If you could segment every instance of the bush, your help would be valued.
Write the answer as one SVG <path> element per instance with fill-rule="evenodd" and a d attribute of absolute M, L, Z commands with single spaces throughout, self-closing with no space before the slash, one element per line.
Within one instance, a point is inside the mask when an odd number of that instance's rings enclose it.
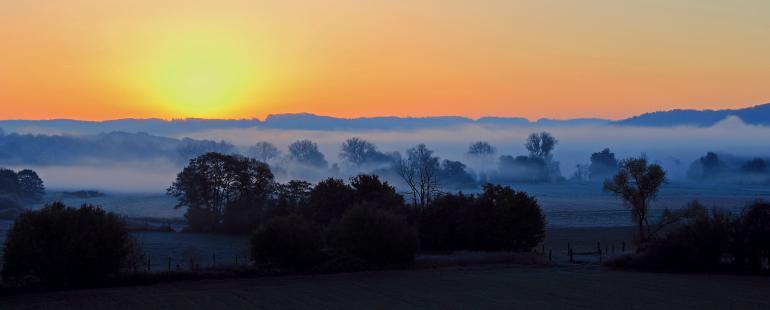
<path fill-rule="evenodd" d="M 471 213 L 473 207 L 474 209 L 475 200 L 475 196 L 467 196 L 462 194 L 455 195 L 444 195 L 431 202 L 429 206 L 419 211 L 419 223 L 420 245 L 422 248 L 430 251 L 451 252 L 456 250 L 471 249 L 475 248 L 473 240 L 474 236 L 474 229 L 472 224 L 475 219 Z"/>
<path fill-rule="evenodd" d="M 486 185 L 483 194 L 479 197 L 477 210 L 484 214 L 479 218 L 483 220 L 477 223 L 476 247 L 480 250 L 486 250 L 529 251 L 543 240 L 544 236 L 545 219 L 536 200 L 524 192 L 517 192 L 509 187 Z"/>
<path fill-rule="evenodd" d="M 746 208 L 739 218 L 727 212 L 716 209 L 709 212 L 696 202 L 676 214 L 669 212 L 664 213 L 663 221 L 674 225 L 664 235 L 649 242 L 641 253 L 613 262 L 613 265 L 630 268 L 675 271 L 710 271 L 723 269 L 744 270 L 759 272 L 768 265 L 770 257 L 770 204 L 762 202 L 753 203 Z"/>
<path fill-rule="evenodd" d="M 692 215 L 681 224 L 674 228 L 664 237 L 651 241 L 644 251 L 629 261 L 631 267 L 642 269 L 647 269 L 673 271 L 696 271 L 715 270 L 723 267 L 723 258 L 729 255 L 734 241 L 735 218 L 729 213 L 715 208 L 709 212 L 698 204 L 692 204 L 689 211 Z"/>
<path fill-rule="evenodd" d="M 331 242 L 333 247 L 361 259 L 370 264 L 378 266 L 407 266 L 413 263 L 418 243 L 417 236 L 414 230 L 409 226 L 404 218 L 387 211 L 366 205 L 362 205 L 350 209 L 343 216 L 340 221 L 332 231 Z"/>
<path fill-rule="evenodd" d="M 482 194 L 478 196 L 445 195 L 433 201 L 428 207 L 421 211 L 419 215 L 421 244 L 425 250 L 441 251 L 469 250 L 488 251 L 528 251 L 541 242 L 544 237 L 545 220 L 535 199 L 523 192 L 518 192 L 508 187 L 486 185 Z"/>
<path fill-rule="evenodd" d="M 311 270 L 323 260 L 321 231 L 312 223 L 297 215 L 292 215 L 283 217 L 277 217 L 271 220 L 257 230 L 253 235 L 251 241 L 251 258 L 259 264 L 269 264 L 292 270 L 303 271 Z"/>
<path fill-rule="evenodd" d="M 128 234 L 125 223 L 116 215 L 90 205 L 84 205 L 77 209 L 68 207 L 61 203 L 53 203 L 38 211 L 26 211 L 19 216 L 7 234 L 3 259 L 4 263 L 2 277 L 6 283 L 17 286 L 37 285 L 52 286 L 70 286 L 99 285 L 110 277 L 118 274 L 124 266 L 132 248 L 132 240 Z"/>
<path fill-rule="evenodd" d="M 735 250 L 735 262 L 738 267 L 742 269 L 761 270 L 766 264 L 770 264 L 770 203 L 759 201 L 748 206 L 743 212 L 738 222 Z"/>

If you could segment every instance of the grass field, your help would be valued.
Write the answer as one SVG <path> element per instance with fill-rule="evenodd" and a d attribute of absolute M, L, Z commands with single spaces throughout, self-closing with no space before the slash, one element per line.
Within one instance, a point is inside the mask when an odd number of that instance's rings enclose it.
<path fill-rule="evenodd" d="M 553 267 L 515 267 L 495 266 L 486 267 L 396 271 L 386 271 L 314 276 L 291 276 L 228 280 L 211 280 L 169 283 L 150 286 L 55 292 L 0 298 L 0 309 L 450 309 L 738 309 L 770 309 L 770 280 L 765 277 L 718 275 L 688 275 L 623 272 L 583 266 Z"/>

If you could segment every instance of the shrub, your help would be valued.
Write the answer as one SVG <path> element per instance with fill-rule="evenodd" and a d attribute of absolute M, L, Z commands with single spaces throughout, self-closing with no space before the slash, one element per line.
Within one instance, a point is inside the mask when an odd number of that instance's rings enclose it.
<path fill-rule="evenodd" d="M 651 269 L 673 271 L 693 271 L 714 270 L 722 267 L 723 258 L 730 253 L 734 241 L 736 220 L 731 214 L 715 208 L 710 212 L 698 204 L 693 204 L 688 211 L 691 216 L 683 220 L 684 222 L 675 227 L 662 238 L 651 241 L 644 251 L 630 261 L 631 266 L 640 269 Z"/>
<path fill-rule="evenodd" d="M 251 258 L 259 264 L 269 264 L 292 270 L 309 271 L 323 260 L 321 231 L 312 223 L 297 215 L 290 215 L 283 217 L 277 217 L 271 220 L 257 230 L 253 235 L 251 241 Z"/>
<path fill-rule="evenodd" d="M 308 208 L 306 210 L 308 216 L 317 222 L 324 225 L 339 219 L 352 204 L 353 200 L 354 190 L 341 179 L 330 178 L 318 183 L 310 192 Z"/>
<path fill-rule="evenodd" d="M 19 216 L 7 234 L 3 258 L 4 264 L 2 276 L 6 283 L 18 286 L 34 285 L 57 286 L 70 286 L 97 285 L 120 272 L 132 248 L 131 238 L 128 234 L 125 223 L 116 215 L 90 205 L 84 205 L 77 209 L 68 207 L 61 203 L 53 203 L 38 211 L 26 211 Z"/>
<path fill-rule="evenodd" d="M 419 224 L 420 244 L 422 248 L 431 251 L 449 252 L 457 250 L 470 249 L 474 248 L 473 237 L 473 223 L 475 219 L 471 213 L 475 200 L 475 196 L 466 196 L 461 193 L 457 195 L 444 195 L 431 202 L 429 206 L 419 211 Z"/>
<path fill-rule="evenodd" d="M 404 218 L 387 211 L 366 205 L 362 205 L 350 209 L 345 213 L 340 221 L 332 231 L 331 244 L 337 249 L 359 258 L 373 265 L 382 266 L 407 266 L 413 262 L 418 243 L 417 236 L 414 230 L 409 226 Z"/>
<path fill-rule="evenodd" d="M 705 271 L 730 268 L 728 263 L 732 263 L 732 268 L 738 270 L 760 271 L 767 265 L 770 254 L 770 204 L 759 202 L 749 205 L 739 218 L 715 208 L 709 212 L 695 201 L 685 209 L 677 212 L 664 212 L 663 222 L 673 227 L 666 230 L 664 235 L 650 241 L 642 252 L 614 263 L 615 265 L 640 269 L 649 269 L 673 271 Z"/>
<path fill-rule="evenodd" d="M 515 191 L 509 187 L 486 185 L 482 194 L 478 196 L 445 195 L 435 200 L 421 212 L 419 217 L 421 245 L 427 250 L 443 251 L 466 250 L 497 251 L 528 251 L 542 241 L 544 234 L 545 219 L 536 200 L 525 193 Z"/>
<path fill-rule="evenodd" d="M 770 264 L 770 203 L 759 201 L 748 206 L 743 212 L 738 222 L 735 250 L 735 263 L 739 268 L 757 270 L 762 269 L 766 264 Z"/>
<path fill-rule="evenodd" d="M 476 247 L 480 250 L 496 250 L 529 251 L 543 240 L 544 236 L 545 219 L 536 200 L 524 192 L 517 192 L 509 187 L 486 185 L 483 194 L 479 197 L 477 210 L 482 211 L 481 222 L 477 222 Z"/>

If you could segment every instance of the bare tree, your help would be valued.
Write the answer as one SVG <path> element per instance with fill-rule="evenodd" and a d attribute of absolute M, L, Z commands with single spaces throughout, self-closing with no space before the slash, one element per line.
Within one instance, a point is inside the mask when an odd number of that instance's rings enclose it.
<path fill-rule="evenodd" d="M 471 144 L 468 149 L 467 154 L 468 159 L 475 163 L 480 169 L 479 174 L 479 180 L 486 180 L 486 171 L 490 162 L 494 163 L 494 156 L 497 150 L 490 144 L 485 141 L 478 141 Z"/>
<path fill-rule="evenodd" d="M 621 161 L 619 172 L 611 179 L 604 182 L 604 190 L 613 194 L 623 199 L 627 206 L 631 207 L 632 215 L 632 219 L 638 224 L 639 234 L 639 245 L 645 243 L 650 235 L 648 217 L 648 211 L 651 201 L 655 199 L 662 185 L 666 179 L 665 172 L 659 164 L 649 164 L 644 156 L 637 158 L 631 158 Z"/>
<path fill-rule="evenodd" d="M 328 163 L 327 162 L 324 156 L 318 149 L 318 145 L 310 140 L 299 140 L 289 145 L 289 153 L 290 159 L 296 162 L 305 164 L 317 167 L 326 167 Z"/>
<path fill-rule="evenodd" d="M 544 132 L 530 134 L 525 144 L 526 149 L 530 152 L 530 156 L 540 158 L 547 162 L 549 162 L 551 158 L 551 152 L 559 141 L 549 133 L 544 131 Z"/>
<path fill-rule="evenodd" d="M 467 154 L 472 157 L 479 157 L 481 158 L 494 156 L 496 149 L 492 145 L 485 141 L 478 141 L 471 144 L 468 149 Z"/>
<path fill-rule="evenodd" d="M 379 159 L 376 157 L 386 156 L 378 152 L 377 148 L 373 143 L 358 137 L 353 137 L 348 139 L 342 144 L 340 158 L 350 163 L 354 166 L 360 166 L 374 159 Z"/>
<path fill-rule="evenodd" d="M 258 160 L 266 163 L 272 159 L 277 157 L 280 155 L 280 151 L 272 143 L 265 141 L 261 141 L 252 146 L 248 150 L 248 156 L 249 156 Z"/>
<path fill-rule="evenodd" d="M 398 160 L 396 164 L 396 171 L 402 179 L 410 188 L 412 192 L 414 206 L 425 207 L 430 203 L 432 199 L 439 191 L 439 184 L 437 176 L 439 172 L 439 161 L 437 157 L 432 156 L 433 152 L 427 148 L 423 143 L 413 148 L 407 150 L 407 158 Z"/>

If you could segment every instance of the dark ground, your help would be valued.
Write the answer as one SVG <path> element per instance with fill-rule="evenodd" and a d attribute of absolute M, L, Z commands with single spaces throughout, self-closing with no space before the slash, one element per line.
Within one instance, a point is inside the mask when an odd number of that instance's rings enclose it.
<path fill-rule="evenodd" d="M 627 252 L 631 252 L 631 227 L 585 228 L 550 229 L 544 242 L 546 251 L 552 249 L 555 267 L 494 265 L 478 267 L 366 272 L 333 275 L 293 276 L 177 282 L 143 286 L 39 293 L 0 297 L 0 309 L 372 309 L 571 309 L 770 309 L 770 278 L 759 276 L 673 274 L 614 271 L 598 267 L 594 264 L 567 264 L 566 243 L 579 251 L 594 250 L 598 241 L 605 245 L 615 245 L 618 253 L 623 240 L 627 242 Z M 474 259 L 483 253 L 463 253 L 460 257 Z M 580 261 L 595 262 L 595 257 L 585 256 Z"/>
<path fill-rule="evenodd" d="M 680 275 L 611 271 L 589 266 L 533 267 L 515 267 L 495 266 L 487 267 L 368 272 L 345 274 L 310 276 L 295 276 L 169 283 L 147 286 L 43 293 L 0 298 L 0 309 L 373 309 L 647 309 L 770 309 L 770 280 L 766 277 L 719 275 Z"/>

